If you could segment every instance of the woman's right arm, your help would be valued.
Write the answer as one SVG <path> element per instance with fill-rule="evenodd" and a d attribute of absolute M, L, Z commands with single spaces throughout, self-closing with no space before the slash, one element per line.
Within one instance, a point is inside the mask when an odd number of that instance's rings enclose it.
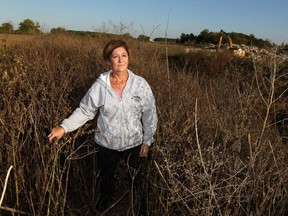
<path fill-rule="evenodd" d="M 68 118 L 64 119 L 60 125 L 52 129 L 51 133 L 48 136 L 50 143 L 55 138 L 58 140 L 62 138 L 62 137 L 65 133 L 73 131 L 77 129 L 83 125 L 88 121 L 93 119 L 95 116 L 98 109 L 96 108 L 86 107 L 81 101 L 80 105 Z"/>
<path fill-rule="evenodd" d="M 98 86 L 94 84 L 88 91 L 81 101 L 79 107 L 76 109 L 74 111 L 68 118 L 64 119 L 60 125 L 52 129 L 51 133 L 48 136 L 50 142 L 55 138 L 60 139 L 65 133 L 73 131 L 77 129 L 86 123 L 86 122 L 95 118 L 97 112 L 102 101 L 100 100 L 102 99 L 101 94 L 99 88 L 99 84 Z"/>

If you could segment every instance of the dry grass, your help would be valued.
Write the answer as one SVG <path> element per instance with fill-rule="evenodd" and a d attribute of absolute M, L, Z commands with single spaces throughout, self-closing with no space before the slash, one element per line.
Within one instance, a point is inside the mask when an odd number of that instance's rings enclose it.
<path fill-rule="evenodd" d="M 24 42 L 30 41 L 35 40 L 33 39 L 37 37 L 35 36 L 27 35 L 23 35 L 7 34 L 0 34 L 0 48 L 5 47 L 7 48 L 18 44 L 22 44 Z"/>
<path fill-rule="evenodd" d="M 146 165 L 147 183 L 142 197 L 146 198 L 150 215 L 286 215 L 288 201 L 287 184 L 288 178 L 286 142 L 280 122 L 285 122 L 287 106 L 286 83 L 287 70 L 280 70 L 280 65 L 276 64 L 273 53 L 261 64 L 248 59 L 240 59 L 218 53 L 209 56 L 204 52 L 184 54 L 181 46 L 168 45 L 168 51 L 172 53 L 167 66 L 165 44 L 145 43 L 129 39 L 132 56 L 130 69 L 146 78 L 152 87 L 157 101 L 159 124 L 151 155 Z M 68 134 L 59 143 L 49 144 L 47 137 L 48 132 L 73 110 L 96 77 L 108 67 L 102 59 L 102 49 L 109 37 L 100 38 L 67 36 L 37 36 L 31 40 L 25 40 L 15 46 L 11 44 L 6 50 L 0 48 L 0 93 L 1 97 L 0 126 L 0 159 L 1 163 L 0 182 L 3 187 L 7 169 L 14 165 L 0 212 L 4 214 L 13 211 L 20 214 L 43 215 L 92 215 L 97 198 L 98 175 L 95 150 L 91 140 L 94 121 L 73 133 Z M 115 209 L 125 215 L 137 215 L 126 197 Z M 129 190 L 129 185 L 121 180 L 124 175 L 121 168 L 117 175 L 119 179 L 118 198 Z M 112 209 L 108 215 L 118 215 Z"/>

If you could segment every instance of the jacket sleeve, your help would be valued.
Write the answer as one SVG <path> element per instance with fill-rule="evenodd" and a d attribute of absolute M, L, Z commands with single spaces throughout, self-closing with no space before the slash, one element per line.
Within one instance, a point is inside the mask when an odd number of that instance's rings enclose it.
<path fill-rule="evenodd" d="M 60 125 L 62 127 L 63 127 L 66 133 L 69 132 L 73 131 L 77 129 L 86 123 L 86 122 L 95 118 L 96 114 L 98 110 L 101 105 L 102 97 L 101 93 L 100 84 L 96 82 L 95 82 L 82 99 L 80 103 L 78 108 L 76 108 L 73 112 L 68 118 L 64 119 Z"/>
<path fill-rule="evenodd" d="M 146 101 L 145 105 L 143 107 L 142 121 L 143 127 L 143 143 L 146 144 L 151 145 L 154 141 L 154 135 L 156 131 L 157 127 L 157 124 L 158 120 L 156 107 L 155 100 L 154 96 L 150 87 L 149 85 L 147 89 Z"/>

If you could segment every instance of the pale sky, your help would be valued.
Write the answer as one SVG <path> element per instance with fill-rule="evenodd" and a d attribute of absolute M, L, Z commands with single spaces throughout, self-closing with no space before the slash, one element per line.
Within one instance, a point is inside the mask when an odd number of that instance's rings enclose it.
<path fill-rule="evenodd" d="M 131 34 L 136 37 L 142 33 L 152 38 L 161 37 L 165 37 L 167 32 L 167 38 L 180 38 L 181 33 L 198 35 L 202 30 L 207 29 L 214 32 L 218 32 L 222 29 L 226 32 L 234 32 L 243 33 L 248 35 L 252 34 L 256 37 L 279 44 L 283 42 L 288 44 L 288 30 L 287 26 L 288 18 L 288 0 L 243 0 L 239 1 L 227 0 L 156 0 L 117 0 L 50 0 L 1 0 L 0 5 L 0 24 L 10 22 L 14 25 L 14 29 L 19 28 L 19 23 L 26 19 L 30 19 L 39 23 L 42 31 L 50 31 L 51 28 L 63 27 L 67 30 L 95 31 L 103 29 L 105 25 L 111 31 L 111 23 L 119 26 L 120 23 L 127 25 Z"/>

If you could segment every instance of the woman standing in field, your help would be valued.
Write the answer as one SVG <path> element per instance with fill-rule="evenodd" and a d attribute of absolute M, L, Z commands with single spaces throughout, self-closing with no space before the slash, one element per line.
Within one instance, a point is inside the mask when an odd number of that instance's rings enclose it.
<path fill-rule="evenodd" d="M 129 59 L 129 50 L 126 42 L 119 40 L 112 40 L 106 44 L 103 52 L 103 56 L 110 66 L 110 70 L 101 74 L 88 91 L 81 101 L 79 106 L 68 118 L 63 120 L 60 126 L 55 127 L 48 136 L 50 143 L 55 138 L 59 140 L 65 133 L 73 131 L 85 124 L 89 120 L 94 118 L 99 111 L 94 139 L 95 143 L 98 147 L 97 158 L 101 178 L 100 189 L 100 197 L 96 207 L 102 211 L 108 207 L 114 194 L 114 175 L 116 166 L 120 159 L 124 159 L 129 169 L 136 171 L 135 174 L 139 171 L 141 164 L 141 158 L 147 156 L 149 147 L 152 143 L 157 124 L 157 116 L 154 96 L 149 85 L 145 79 L 135 74 L 128 69 Z"/>

